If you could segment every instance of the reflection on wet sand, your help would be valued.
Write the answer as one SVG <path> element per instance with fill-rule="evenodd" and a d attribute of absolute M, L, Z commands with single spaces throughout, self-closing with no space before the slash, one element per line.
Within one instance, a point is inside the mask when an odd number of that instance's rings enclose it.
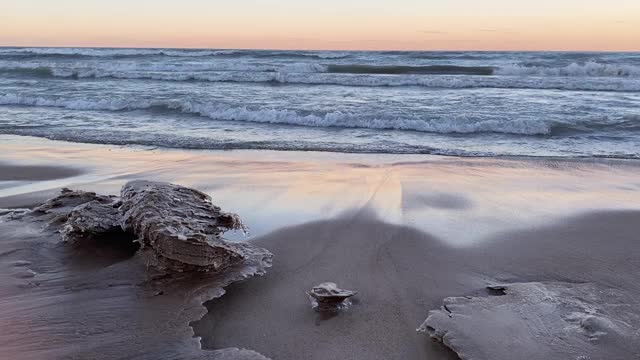
<path fill-rule="evenodd" d="M 639 165 L 633 161 L 608 160 L 496 159 L 466 159 L 412 155 L 375 155 L 240 151 L 224 152 L 129 148 L 67 143 L 3 135 L 0 150 L 5 158 L 13 163 L 66 166 L 87 171 L 83 175 L 56 180 L 20 182 L 0 189 L 0 207 L 20 207 L 20 199 L 33 199 L 52 195 L 50 189 L 64 186 L 115 194 L 127 180 L 142 178 L 173 182 L 207 191 L 218 205 L 242 215 L 254 237 L 283 227 L 321 219 L 333 218 L 349 209 L 372 208 L 387 222 L 407 225 L 427 231 L 452 244 L 459 246 L 478 241 L 496 232 L 528 225 L 543 224 L 558 217 L 594 210 L 635 208 L 640 198 Z M 235 240 L 245 240 L 238 233 Z"/>

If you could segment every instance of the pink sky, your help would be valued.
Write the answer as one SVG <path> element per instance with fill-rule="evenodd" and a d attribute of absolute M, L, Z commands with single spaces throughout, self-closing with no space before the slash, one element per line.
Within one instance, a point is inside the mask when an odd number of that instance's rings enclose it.
<path fill-rule="evenodd" d="M 185 0 L 178 2 L 166 0 L 113 0 L 108 2 L 96 0 L 32 0 L 28 1 L 9 1 L 0 14 L 0 46 L 80 46 L 159 47 L 258 48 L 323 49 L 509 50 L 640 50 L 640 0 L 540 0 L 526 4 L 520 1 L 492 0 L 457 0 L 435 2 L 426 0 L 342 0 L 325 0 L 315 5 L 293 0 L 240 0 L 225 3 L 201 0 Z"/>

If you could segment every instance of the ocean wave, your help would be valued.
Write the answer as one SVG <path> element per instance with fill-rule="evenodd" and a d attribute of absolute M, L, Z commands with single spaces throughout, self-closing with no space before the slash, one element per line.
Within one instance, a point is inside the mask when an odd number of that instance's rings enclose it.
<path fill-rule="evenodd" d="M 306 59 L 342 59 L 350 57 L 352 55 L 348 52 L 322 51 L 277 51 L 255 50 L 246 50 L 242 51 L 236 51 L 234 55 L 251 57 L 256 58 L 276 58 L 293 59 L 297 58 Z"/>
<path fill-rule="evenodd" d="M 640 66 L 602 63 L 594 62 L 574 63 L 560 67 L 528 66 L 520 64 L 515 64 L 503 66 L 470 66 L 448 65 L 426 65 L 422 66 L 406 65 L 372 65 L 350 64 L 328 64 L 323 71 L 314 70 L 314 72 L 342 73 L 347 74 L 367 74 L 400 75 L 412 74 L 427 75 L 459 75 L 482 76 L 498 75 L 507 76 L 566 77 L 640 77 Z"/>
<path fill-rule="evenodd" d="M 12 56 L 61 57 L 70 57 L 74 56 L 83 57 L 133 57 L 156 56 L 179 57 L 244 57 L 267 58 L 300 58 L 323 59 L 342 59 L 350 56 L 348 52 L 292 51 L 250 50 L 217 50 L 195 49 L 140 49 L 118 48 L 0 48 L 0 56 Z"/>
<path fill-rule="evenodd" d="M 261 83 L 316 85 L 333 85 L 357 87 L 401 87 L 410 86 L 430 88 L 457 89 L 484 88 L 533 89 L 585 91 L 640 92 L 640 79 L 630 78 L 610 78 L 546 77 L 486 76 L 464 76 L 442 75 L 435 76 L 415 75 L 394 75 L 318 73 L 308 72 L 307 63 L 296 69 L 297 64 L 289 65 L 288 71 L 277 71 L 269 66 L 270 71 L 245 71 L 237 70 L 211 71 L 207 70 L 199 71 L 170 71 L 164 65 L 160 71 L 137 70 L 135 66 L 130 69 L 121 66 L 119 70 L 108 70 L 97 68 L 67 68 L 42 66 L 38 67 L 6 68 L 0 67 L 0 72 L 16 73 L 22 76 L 43 77 L 113 79 L 151 80 L 180 82 L 187 81 L 216 82 Z M 236 70 L 242 65 L 235 65 Z"/>
<path fill-rule="evenodd" d="M 121 48 L 0 48 L 0 55 L 39 55 L 46 56 L 50 55 L 69 56 L 97 57 L 140 56 L 148 56 L 161 55 L 179 57 L 193 57 L 214 56 L 233 55 L 239 51 L 233 50 L 200 50 L 196 49 L 192 50 L 188 49 L 143 49 Z"/>
<path fill-rule="evenodd" d="M 154 105 L 150 102 L 145 102 L 131 101 L 127 99 L 68 99 L 48 97 L 29 96 L 18 94 L 5 94 L 0 96 L 0 105 L 17 105 L 43 107 L 54 107 L 72 110 L 103 110 L 118 111 L 125 110 L 148 109 Z"/>
<path fill-rule="evenodd" d="M 286 109 L 245 107 L 188 100 L 140 100 L 125 98 L 103 99 L 78 99 L 46 97 L 14 94 L 0 95 L 0 105 L 12 105 L 52 107 L 74 110 L 103 110 L 112 111 L 135 110 L 150 110 L 173 111 L 184 114 L 196 115 L 220 121 L 242 121 L 258 123 L 281 124 L 314 127 L 362 128 L 384 130 L 404 130 L 444 134 L 455 133 L 469 134 L 474 133 L 496 133 L 520 135 L 561 135 L 571 131 L 576 132 L 586 132 L 605 129 L 609 131 L 621 130 L 628 131 L 640 131 L 640 116 L 630 116 L 614 119 L 603 118 L 599 119 L 586 119 L 570 122 L 549 121 L 537 119 L 494 119 L 470 120 L 466 117 L 457 117 L 453 115 L 446 120 L 426 116 L 404 117 L 378 117 L 340 111 L 321 113 L 302 112 Z"/>
<path fill-rule="evenodd" d="M 551 125 L 550 134 L 559 136 L 570 135 L 578 133 L 600 133 L 605 132 L 609 133 L 622 132 L 626 133 L 635 132 L 640 132 L 640 115 L 624 115 L 624 116 L 613 118 L 602 117 L 575 122 L 558 122 Z"/>
<path fill-rule="evenodd" d="M 296 63 L 276 64 L 268 64 L 241 62 L 222 62 L 208 63 L 204 62 L 170 63 L 155 62 L 113 61 L 96 63 L 74 62 L 61 63 L 49 62 L 30 62 L 0 61 L 0 72 L 35 69 L 42 71 L 42 69 L 49 68 L 51 73 L 60 76 L 74 76 L 85 77 L 80 74 L 86 73 L 91 74 L 102 72 L 121 73 L 129 72 L 150 71 L 154 72 L 177 73 L 201 72 L 210 71 L 221 71 L 255 73 L 281 72 L 286 73 L 327 73 L 327 67 L 321 64 L 300 62 Z"/>
<path fill-rule="evenodd" d="M 495 69 L 495 75 L 527 76 L 571 77 L 640 77 L 640 66 L 600 63 L 591 61 L 584 63 L 575 63 L 562 67 L 528 66 L 524 66 L 519 64 L 515 64 L 507 66 L 502 66 Z"/>
<path fill-rule="evenodd" d="M 34 67 L 20 67 L 4 68 L 0 68 L 0 73 L 7 73 L 11 74 L 12 73 L 29 76 L 40 77 L 59 77 L 61 74 L 56 73 L 55 68 L 46 66 L 36 66 Z"/>
<path fill-rule="evenodd" d="M 515 76 L 566 77 L 640 77 L 639 58 L 634 54 L 617 55 L 611 63 L 604 55 L 592 53 L 541 53 L 537 55 L 542 58 L 532 62 L 515 62 L 509 65 L 502 65 L 500 60 L 511 56 L 515 60 L 521 58 L 509 53 L 447 52 L 366 52 L 320 51 L 252 50 L 169 49 L 93 48 L 0 48 L 0 58 L 22 61 L 22 56 L 29 60 L 43 60 L 49 57 L 116 57 L 150 57 L 159 56 L 181 58 L 198 58 L 215 57 L 221 60 L 246 57 L 255 60 L 273 58 L 294 60 L 298 59 L 321 60 L 307 64 L 296 64 L 291 71 L 306 72 L 322 72 L 356 74 L 377 74 L 398 75 L 405 74 L 444 75 L 492 75 Z M 249 65 L 236 62 L 223 64 L 210 62 L 203 64 L 190 63 L 184 64 L 155 64 L 146 62 L 137 66 L 161 67 L 166 66 L 182 67 L 186 70 L 207 67 L 211 70 L 233 70 L 236 66 L 238 71 L 286 71 L 281 68 L 283 64 L 269 64 Z M 472 60 L 479 65 L 465 66 L 450 62 Z M 332 62 L 331 60 L 353 58 L 353 63 Z M 575 61 L 562 65 L 557 65 L 563 61 Z M 430 62 L 443 60 L 441 64 Z M 405 58 L 407 63 L 402 63 L 401 58 Z M 425 65 L 421 59 L 428 61 Z M 627 63 L 619 63 L 626 59 Z M 113 66 L 125 66 L 119 64 Z"/>
<path fill-rule="evenodd" d="M 480 67 L 445 65 L 413 66 L 402 66 L 346 65 L 328 65 L 326 71 L 330 73 L 365 74 L 380 74 L 391 75 L 412 74 L 435 75 L 492 75 L 494 71 L 494 67 Z"/>
<path fill-rule="evenodd" d="M 0 70 L 19 69 L 48 68 L 70 71 L 152 71 L 177 72 L 204 71 L 234 71 L 257 72 L 302 73 L 323 73 L 369 75 L 429 75 L 488 76 L 494 75 L 516 77 L 582 77 L 588 77 L 629 78 L 640 77 L 640 66 L 589 62 L 581 64 L 575 63 L 560 67 L 552 67 L 517 64 L 498 66 L 426 65 L 422 66 L 406 65 L 331 64 L 310 62 L 262 63 L 251 61 L 179 62 L 141 62 L 137 61 L 63 62 L 39 61 L 35 62 L 9 61 L 0 61 Z"/>

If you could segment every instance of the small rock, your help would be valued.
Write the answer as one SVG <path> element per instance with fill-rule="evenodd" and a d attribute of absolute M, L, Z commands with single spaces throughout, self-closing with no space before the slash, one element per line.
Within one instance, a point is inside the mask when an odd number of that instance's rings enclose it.
<path fill-rule="evenodd" d="M 313 308 L 320 312 L 336 312 L 348 305 L 346 300 L 357 294 L 357 292 L 338 288 L 335 283 L 327 282 L 318 285 L 314 287 L 307 293 L 312 299 L 312 304 Z"/>

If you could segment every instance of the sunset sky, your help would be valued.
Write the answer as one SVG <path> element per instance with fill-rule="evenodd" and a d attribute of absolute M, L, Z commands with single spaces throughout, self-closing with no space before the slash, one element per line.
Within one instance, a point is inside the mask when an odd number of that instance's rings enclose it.
<path fill-rule="evenodd" d="M 310 1 L 294 0 L 183 0 L 179 1 L 159 0 L 0 0 L 0 46 L 76 46 L 157 47 L 324 49 L 515 50 L 640 50 L 640 0 L 539 0 L 535 1 L 499 0 L 451 0 L 447 1 L 413 0 L 339 0 Z"/>

